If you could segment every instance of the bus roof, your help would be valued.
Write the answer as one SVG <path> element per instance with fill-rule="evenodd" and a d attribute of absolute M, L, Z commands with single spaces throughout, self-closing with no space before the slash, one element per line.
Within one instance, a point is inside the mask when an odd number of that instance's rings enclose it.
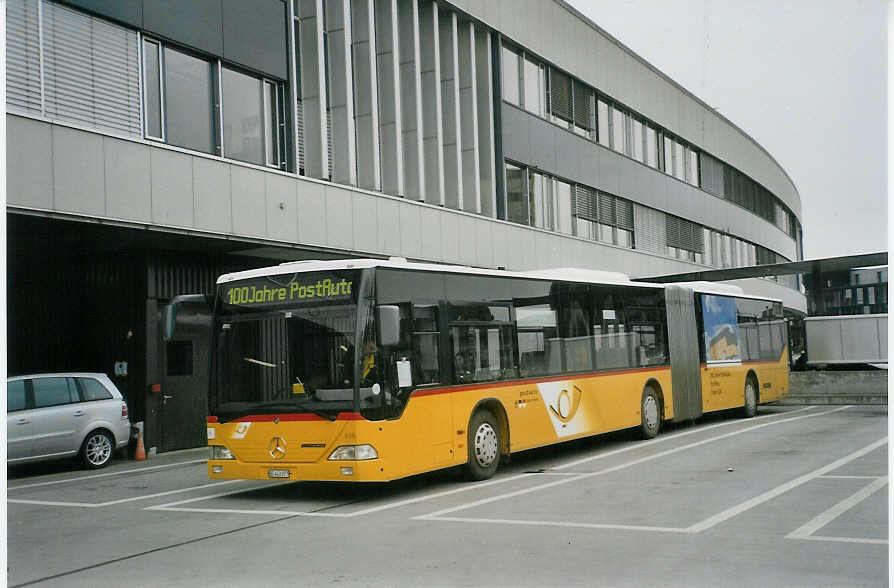
<path fill-rule="evenodd" d="M 486 276 L 507 277 L 587 283 L 593 283 L 651 288 L 663 288 L 669 285 L 684 286 L 701 293 L 708 293 L 781 302 L 780 300 L 745 294 L 741 287 L 704 281 L 667 284 L 631 281 L 628 275 L 622 273 L 570 267 L 523 271 L 514 271 L 443 264 L 411 262 L 402 257 L 391 257 L 387 259 L 362 258 L 330 260 L 308 260 L 285 262 L 278 265 L 224 274 L 218 278 L 217 283 L 222 284 L 238 280 L 267 276 L 308 272 L 371 268 L 375 267 Z"/>
<path fill-rule="evenodd" d="M 627 274 L 578 268 L 559 268 L 525 271 L 513 271 L 465 266 L 411 262 L 401 257 L 392 257 L 386 260 L 367 258 L 331 260 L 324 261 L 314 260 L 287 262 L 278 265 L 225 274 L 218 278 L 217 283 L 222 284 L 237 280 L 273 275 L 347 269 L 361 269 L 377 267 L 475 275 L 596 283 L 662 288 L 664 285 L 645 282 L 632 282 Z"/>

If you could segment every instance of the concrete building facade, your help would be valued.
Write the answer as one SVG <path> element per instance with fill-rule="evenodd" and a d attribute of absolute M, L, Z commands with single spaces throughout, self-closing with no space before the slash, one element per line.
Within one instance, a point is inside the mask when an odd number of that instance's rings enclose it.
<path fill-rule="evenodd" d="M 73 369 L 110 372 L 115 362 L 130 366 L 118 377 L 138 420 L 146 420 L 149 443 L 168 450 L 193 443 L 178 436 L 180 413 L 201 412 L 202 395 L 186 392 L 203 386 L 207 345 L 200 330 L 177 346 L 159 341 L 158 310 L 176 293 L 210 292 L 217 273 L 289 259 L 397 255 L 416 260 L 515 269 L 570 266 L 621 271 L 635 277 L 802 259 L 801 198 L 786 171 L 751 137 L 561 0 L 66 0 L 7 0 L 7 78 L 10 373 Z M 780 298 L 790 311 L 807 311 L 797 280 L 742 280 L 747 292 Z"/>

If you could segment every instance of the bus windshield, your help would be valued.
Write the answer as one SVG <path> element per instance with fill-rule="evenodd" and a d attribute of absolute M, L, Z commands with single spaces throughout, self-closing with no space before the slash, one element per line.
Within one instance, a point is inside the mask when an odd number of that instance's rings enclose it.
<path fill-rule="evenodd" d="M 334 420 L 339 412 L 355 411 L 353 373 L 357 307 L 355 300 L 355 276 L 297 274 L 274 281 L 270 277 L 223 285 L 219 293 L 220 304 L 214 327 L 213 367 L 210 412 L 223 422 L 251 414 L 309 413 Z"/>

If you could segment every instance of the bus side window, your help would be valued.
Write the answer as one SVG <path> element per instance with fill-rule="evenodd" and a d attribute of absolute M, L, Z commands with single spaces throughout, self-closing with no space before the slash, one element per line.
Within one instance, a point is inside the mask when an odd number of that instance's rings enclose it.
<path fill-rule="evenodd" d="M 439 337 L 438 306 L 434 304 L 415 304 L 413 308 L 412 335 L 413 340 L 414 382 L 420 384 L 431 384 L 440 382 L 439 353 Z"/>

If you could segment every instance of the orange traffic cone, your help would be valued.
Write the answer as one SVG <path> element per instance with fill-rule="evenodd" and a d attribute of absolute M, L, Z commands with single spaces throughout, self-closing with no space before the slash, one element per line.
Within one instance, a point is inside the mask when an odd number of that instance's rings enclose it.
<path fill-rule="evenodd" d="M 134 459 L 138 461 L 146 460 L 147 458 L 143 440 L 142 430 L 140 429 L 139 431 L 136 449 L 135 452 Z"/>

